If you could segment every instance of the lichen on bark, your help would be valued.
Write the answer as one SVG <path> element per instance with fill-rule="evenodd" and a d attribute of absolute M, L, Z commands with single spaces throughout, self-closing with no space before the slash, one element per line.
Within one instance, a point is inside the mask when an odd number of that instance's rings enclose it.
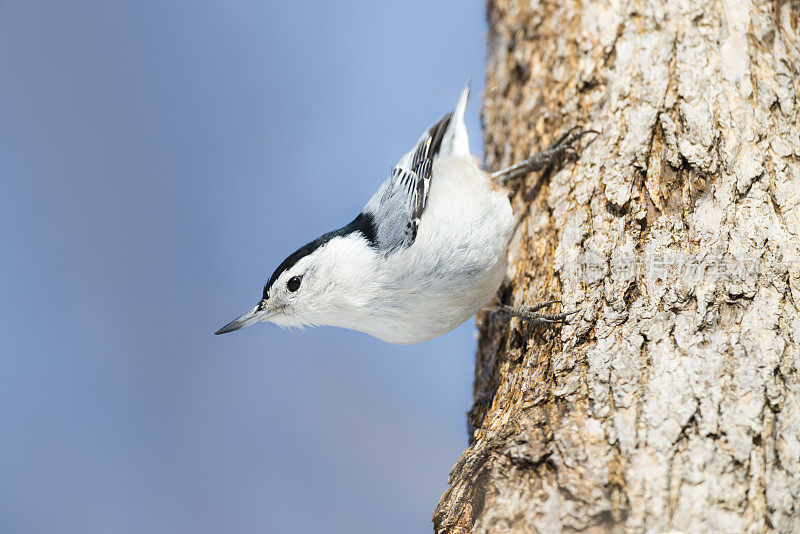
<path fill-rule="evenodd" d="M 487 168 L 495 169 L 523 159 L 575 123 L 602 130 L 577 161 L 553 173 L 530 177 L 512 201 L 521 218 L 509 249 L 509 282 L 500 290 L 503 302 L 516 304 L 561 298 L 564 308 L 583 309 L 573 323 L 551 331 L 486 313 L 478 317 L 479 335 L 469 446 L 451 472 L 450 485 L 434 513 L 435 532 L 653 532 L 675 530 L 691 532 L 800 532 L 800 210 L 800 3 L 788 1 L 536 1 L 496 0 L 489 3 L 489 55 L 483 113 Z"/>

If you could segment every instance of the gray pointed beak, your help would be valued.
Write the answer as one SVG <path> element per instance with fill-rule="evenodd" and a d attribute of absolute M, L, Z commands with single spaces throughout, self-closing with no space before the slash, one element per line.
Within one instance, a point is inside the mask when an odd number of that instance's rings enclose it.
<path fill-rule="evenodd" d="M 258 305 L 248 312 L 235 319 L 215 332 L 215 335 L 223 334 L 239 330 L 260 321 L 264 320 L 265 316 L 268 313 L 264 310 L 260 311 Z"/>

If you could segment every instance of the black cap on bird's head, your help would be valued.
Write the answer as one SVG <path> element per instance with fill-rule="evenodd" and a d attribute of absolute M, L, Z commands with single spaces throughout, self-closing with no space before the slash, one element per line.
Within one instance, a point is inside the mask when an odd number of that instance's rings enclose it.
<path fill-rule="evenodd" d="M 287 302 L 276 303 L 270 296 L 279 280 L 285 277 L 285 282 L 281 281 L 277 292 L 283 296 L 292 296 L 296 295 L 302 283 L 304 272 L 290 272 L 287 276 L 285 273 L 292 270 L 303 260 L 313 254 L 335 238 L 348 236 L 358 232 L 370 244 L 374 241 L 375 232 L 371 215 L 361 213 L 349 224 L 337 230 L 330 232 L 303 246 L 286 258 L 276 269 L 264 287 L 261 300 L 254 308 L 232 321 L 215 332 L 216 335 L 233 332 L 259 322 L 272 321 L 278 313 L 285 311 Z"/>

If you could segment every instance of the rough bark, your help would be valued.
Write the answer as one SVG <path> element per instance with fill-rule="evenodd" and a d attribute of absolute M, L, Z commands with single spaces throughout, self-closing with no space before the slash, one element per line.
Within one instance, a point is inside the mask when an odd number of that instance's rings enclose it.
<path fill-rule="evenodd" d="M 500 291 L 504 303 L 515 304 L 561 298 L 565 309 L 583 308 L 573 324 L 551 330 L 488 314 L 480 315 L 470 445 L 451 472 L 450 485 L 434 513 L 435 532 L 764 532 L 800 532 L 800 136 L 800 3 L 795 1 L 681 0 L 672 2 L 599 0 L 534 1 L 496 0 L 489 3 L 489 59 L 483 112 L 487 168 L 496 169 L 524 158 L 576 123 L 602 131 L 576 162 L 548 175 L 531 177 L 512 201 L 521 218 L 509 251 L 509 284 Z"/>

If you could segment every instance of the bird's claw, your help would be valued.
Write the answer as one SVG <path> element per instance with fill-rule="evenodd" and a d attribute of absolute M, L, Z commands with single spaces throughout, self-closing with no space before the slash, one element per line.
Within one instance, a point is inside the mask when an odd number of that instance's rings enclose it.
<path fill-rule="evenodd" d="M 560 165 L 566 161 L 576 161 L 579 156 L 579 150 L 573 145 L 584 136 L 591 133 L 600 134 L 596 130 L 590 129 L 582 130 L 580 126 L 574 126 L 570 128 L 548 147 L 540 152 L 524 160 L 502 170 L 496 172 L 491 175 L 492 179 L 504 184 L 516 179 L 529 172 L 538 171 L 548 167 Z"/>
<path fill-rule="evenodd" d="M 520 319 L 532 325 L 568 323 L 569 317 L 581 311 L 580 309 L 567 312 L 563 312 L 554 314 L 540 314 L 536 312 L 541 309 L 556 303 L 561 303 L 557 300 L 553 300 L 533 305 L 522 305 L 514 307 L 505 305 L 500 305 L 496 307 L 497 311 Z"/>
<path fill-rule="evenodd" d="M 565 161 L 576 161 L 579 156 L 578 149 L 573 145 L 586 135 L 591 134 L 599 134 L 598 131 L 591 129 L 582 130 L 580 126 L 574 126 L 569 129 L 546 149 L 540 153 L 542 161 L 538 163 L 536 170 L 548 165 L 560 164 Z"/>
<path fill-rule="evenodd" d="M 557 140 L 549 147 L 552 148 L 562 145 L 567 145 L 571 146 L 572 144 L 586 135 L 592 133 L 599 135 L 601 133 L 592 129 L 581 130 L 581 127 L 576 125 L 570 128 Z"/>

